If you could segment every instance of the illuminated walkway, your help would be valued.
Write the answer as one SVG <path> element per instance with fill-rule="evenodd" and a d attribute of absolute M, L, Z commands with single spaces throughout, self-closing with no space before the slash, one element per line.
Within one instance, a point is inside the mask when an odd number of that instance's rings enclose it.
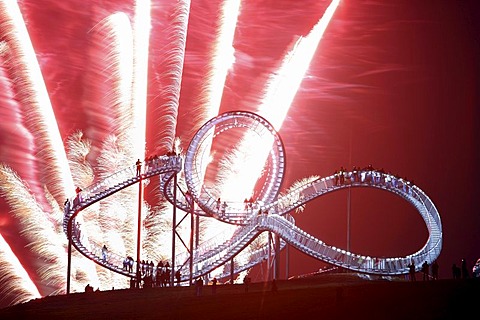
<path fill-rule="evenodd" d="M 106 268 L 129 277 L 134 277 L 135 267 L 133 273 L 123 268 L 124 255 L 109 252 L 108 260 L 103 261 L 101 257 L 101 244 L 92 243 L 82 237 L 74 219 L 83 210 L 94 203 L 140 181 L 155 176 L 160 176 L 160 185 L 165 197 L 180 209 L 190 213 L 192 200 L 195 204 L 194 213 L 210 217 L 238 226 L 234 234 L 223 242 L 221 237 L 202 242 L 194 251 L 193 260 L 193 273 L 190 277 L 188 268 L 182 270 L 182 281 L 207 274 L 235 258 L 234 274 L 248 269 L 265 260 L 271 253 L 267 244 L 253 251 L 244 249 L 263 232 L 269 231 L 279 236 L 281 240 L 281 249 L 287 243 L 310 256 L 337 266 L 364 273 L 382 275 L 408 274 L 408 265 L 413 261 L 418 271 L 424 261 L 430 264 L 439 256 L 442 246 L 442 227 L 439 213 L 427 195 L 418 187 L 403 179 L 371 168 L 323 177 L 298 186 L 285 195 L 279 193 L 285 167 L 285 155 L 282 141 L 271 125 L 266 120 L 255 114 L 247 112 L 228 112 L 209 121 L 197 132 L 186 152 L 182 167 L 182 156 L 165 156 L 143 163 L 141 176 L 137 176 L 135 166 L 128 167 L 80 192 L 76 198 L 69 201 L 65 208 L 64 231 L 72 241 L 73 246 L 85 256 Z M 425 222 L 428 232 L 428 238 L 425 244 L 417 251 L 402 257 L 377 257 L 365 256 L 334 247 L 307 233 L 297 226 L 289 213 L 296 209 L 321 196 L 341 189 L 358 187 L 381 189 L 395 194 L 414 206 Z M 272 146 L 263 185 L 258 195 L 255 208 L 245 210 L 245 203 L 227 203 L 225 208 L 219 209 L 213 192 L 203 185 L 202 161 L 213 137 L 235 128 L 244 128 L 263 138 L 269 138 Z M 188 194 L 173 184 L 173 179 L 183 168 Z M 176 261 L 184 261 L 188 259 L 187 252 L 176 256 Z"/>

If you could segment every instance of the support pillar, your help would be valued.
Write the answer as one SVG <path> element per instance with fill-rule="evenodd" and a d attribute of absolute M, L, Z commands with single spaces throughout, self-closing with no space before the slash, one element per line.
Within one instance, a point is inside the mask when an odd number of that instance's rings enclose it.
<path fill-rule="evenodd" d="M 286 249 L 286 272 L 285 276 L 286 278 L 284 279 L 288 280 L 289 278 L 289 245 L 287 242 L 286 246 L 285 251 Z"/>
<path fill-rule="evenodd" d="M 71 261 L 72 247 L 71 232 L 70 228 L 70 224 L 69 223 L 68 230 L 68 252 L 67 271 L 67 284 L 66 293 L 67 295 L 70 294 L 70 290 L 71 272 Z"/>
<path fill-rule="evenodd" d="M 233 284 L 234 282 L 234 260 L 232 257 L 230 267 L 230 283 Z"/>
<path fill-rule="evenodd" d="M 191 226 L 190 235 L 190 253 L 189 270 L 190 274 L 189 281 L 189 285 L 192 286 L 193 282 L 193 258 L 194 254 L 193 250 L 194 246 L 194 234 L 195 230 L 194 225 L 195 220 L 194 217 L 194 203 L 193 199 L 190 195 L 187 197 L 187 201 L 190 207 L 190 213 L 191 217 L 190 222 Z"/>
<path fill-rule="evenodd" d="M 173 199 L 174 204 L 173 207 L 172 230 L 172 246 L 171 267 L 171 276 L 170 283 L 173 288 L 174 283 L 175 271 L 175 251 L 176 229 L 176 216 L 177 188 L 177 175 L 175 172 L 174 176 L 174 180 Z"/>
<path fill-rule="evenodd" d="M 268 251 L 267 270 L 267 277 L 266 282 L 271 281 L 272 275 L 271 265 L 272 261 L 272 236 L 271 232 L 268 232 Z"/>
<path fill-rule="evenodd" d="M 141 240 L 141 236 L 142 218 L 141 220 L 142 204 L 143 200 L 142 195 L 142 177 L 140 176 L 139 184 L 139 188 L 138 195 L 139 193 L 138 204 L 138 209 L 137 230 L 137 246 L 136 251 L 137 249 L 136 256 L 136 283 L 135 287 L 140 289 L 141 278 L 140 267 Z"/>
<path fill-rule="evenodd" d="M 273 279 L 277 280 L 280 276 L 280 271 L 279 273 L 280 267 L 280 237 L 276 234 L 274 234 L 274 262 Z"/>

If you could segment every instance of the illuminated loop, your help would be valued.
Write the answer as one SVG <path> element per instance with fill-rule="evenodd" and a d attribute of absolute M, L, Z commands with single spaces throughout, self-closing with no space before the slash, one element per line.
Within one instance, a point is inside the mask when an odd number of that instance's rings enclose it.
<path fill-rule="evenodd" d="M 229 223 L 244 224 L 253 213 L 244 209 L 244 203 L 239 204 L 235 207 L 231 202 L 224 213 L 219 214 L 216 201 L 218 197 L 204 184 L 204 171 L 209 158 L 212 144 L 218 136 L 225 133 L 229 130 L 237 128 L 242 128 L 247 130 L 249 134 L 255 134 L 264 141 L 271 141 L 271 150 L 269 155 L 262 186 L 254 199 L 259 203 L 272 203 L 278 195 L 284 175 L 285 165 L 285 153 L 282 140 L 274 128 L 268 121 L 256 114 L 243 111 L 235 111 L 222 114 L 205 123 L 197 132 L 193 138 L 186 152 L 185 161 L 185 181 L 194 200 L 203 211 L 209 213 L 218 219 Z M 220 150 L 225 154 L 230 150 Z"/>
<path fill-rule="evenodd" d="M 424 261 L 430 264 L 438 258 L 442 247 L 442 226 L 439 214 L 435 206 L 428 196 L 419 188 L 406 180 L 374 169 L 344 172 L 342 176 L 338 174 L 299 185 L 296 189 L 281 197 L 276 201 L 263 207 L 273 214 L 265 215 L 258 220 L 258 228 L 262 230 L 268 230 L 276 233 L 286 241 L 300 250 L 313 257 L 344 268 L 371 274 L 388 275 L 404 274 L 409 272 L 408 266 L 413 262 L 418 271 Z M 428 239 L 421 249 L 409 255 L 401 257 L 374 257 L 357 254 L 329 245 L 300 229 L 292 223 L 286 221 L 282 216 L 311 201 L 323 195 L 345 188 L 354 188 L 357 187 L 376 188 L 391 192 L 407 201 L 414 206 L 421 216 L 425 223 L 428 231 Z"/>

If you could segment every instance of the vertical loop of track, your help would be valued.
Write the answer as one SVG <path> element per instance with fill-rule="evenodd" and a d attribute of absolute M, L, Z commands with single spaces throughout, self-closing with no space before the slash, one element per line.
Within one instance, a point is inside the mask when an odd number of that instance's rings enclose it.
<path fill-rule="evenodd" d="M 235 111 L 222 114 L 210 120 L 199 129 L 193 138 L 186 152 L 185 161 L 185 178 L 187 186 L 194 200 L 202 210 L 213 215 L 217 212 L 216 207 L 216 198 L 203 182 L 205 165 L 209 154 L 212 141 L 221 134 L 231 129 L 238 128 L 244 128 L 262 138 L 266 137 L 272 139 L 272 148 L 269 154 L 269 164 L 266 169 L 266 176 L 256 198 L 259 203 L 272 203 L 277 197 L 283 180 L 285 168 L 285 152 L 282 140 L 272 125 L 262 117 L 253 113 L 242 111 Z M 245 216 L 239 216 L 239 212 L 235 212 L 236 219 L 231 216 L 227 210 L 225 216 L 214 216 L 221 220 L 240 224 L 248 218 Z"/>

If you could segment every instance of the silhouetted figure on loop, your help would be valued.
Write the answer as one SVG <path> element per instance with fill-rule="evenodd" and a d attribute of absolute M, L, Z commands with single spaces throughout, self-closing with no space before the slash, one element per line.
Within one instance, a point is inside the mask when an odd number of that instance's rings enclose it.
<path fill-rule="evenodd" d="M 175 272 L 175 276 L 177 283 L 177 285 L 180 286 L 181 276 L 180 270 L 178 270 Z"/>
<path fill-rule="evenodd" d="M 128 272 L 132 273 L 133 271 L 134 260 L 131 256 L 127 256 L 128 264 Z"/>
<path fill-rule="evenodd" d="M 415 274 L 416 272 L 415 267 L 415 263 L 412 261 L 410 265 L 408 266 L 409 268 L 409 273 L 410 281 L 416 281 Z"/>
<path fill-rule="evenodd" d="M 424 261 L 422 265 L 423 281 L 428 281 L 429 279 L 429 266 L 427 262 L 428 261 Z"/>
<path fill-rule="evenodd" d="M 170 266 L 168 260 L 165 265 L 164 281 L 164 285 L 165 287 L 170 284 L 171 276 L 171 271 Z"/>
<path fill-rule="evenodd" d="M 105 244 L 102 248 L 102 252 L 101 250 L 102 256 L 102 260 L 105 261 L 107 260 L 107 256 L 108 250 Z"/>

